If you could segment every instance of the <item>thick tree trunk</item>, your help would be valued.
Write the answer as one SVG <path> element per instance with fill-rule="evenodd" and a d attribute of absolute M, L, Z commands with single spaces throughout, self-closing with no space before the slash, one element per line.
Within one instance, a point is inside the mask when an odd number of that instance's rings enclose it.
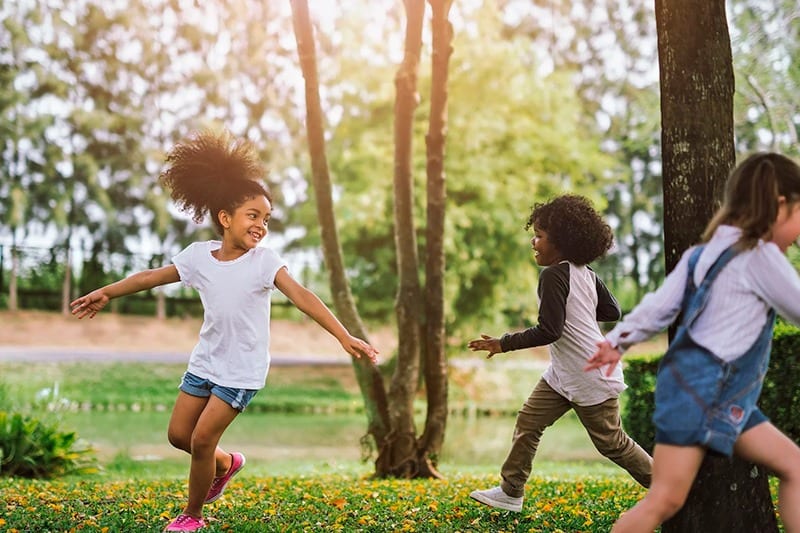
<path fill-rule="evenodd" d="M 676 516 L 662 527 L 662 532 L 688 533 L 713 532 L 735 533 L 772 532 L 778 531 L 777 519 L 769 495 L 768 477 L 764 470 L 739 459 L 707 455 L 703 463 L 684 507 Z M 741 511 L 731 509 L 730 505 L 739 505 L 743 502 L 747 502 L 747 508 Z M 763 501 L 766 494 L 767 502 Z"/>
<path fill-rule="evenodd" d="M 424 372 L 427 397 L 427 413 L 424 431 L 419 441 L 420 461 L 424 463 L 433 476 L 443 443 L 447 419 L 447 360 L 445 350 L 444 298 L 444 274 L 445 270 L 444 237 L 446 192 L 446 182 L 444 169 L 447 123 L 448 72 L 452 46 L 453 29 L 448 19 L 448 15 L 452 0 L 428 0 L 432 8 L 432 32 L 433 40 L 432 81 L 429 128 L 426 139 L 427 153 L 427 201 L 425 311 Z"/>
<path fill-rule="evenodd" d="M 661 96 L 665 253 L 667 271 L 671 271 L 687 248 L 698 242 L 701 233 L 719 205 L 727 177 L 735 161 L 733 138 L 733 101 L 734 81 L 730 42 L 725 15 L 725 0 L 656 0 Z"/>
<path fill-rule="evenodd" d="M 292 0 L 293 23 L 301 66 L 305 82 L 305 94 L 307 113 L 306 123 L 312 170 L 312 176 L 325 263 L 328 270 L 334 308 L 339 319 L 352 334 L 366 340 L 368 337 L 355 305 L 345 271 L 333 207 L 332 190 L 325 150 L 323 120 L 319 92 L 314 41 L 307 0 Z M 376 447 L 380 447 L 387 438 L 391 426 L 388 415 L 388 407 L 384 384 L 378 368 L 364 358 L 359 359 L 353 358 L 353 365 L 364 401 L 368 422 L 368 434 L 372 436 Z"/>
<path fill-rule="evenodd" d="M 421 49 L 422 29 L 426 0 L 404 0 L 407 21 L 404 58 L 395 76 L 396 99 L 395 103 L 394 206 L 395 232 L 399 282 L 396 304 L 398 339 L 397 365 L 391 381 L 389 393 L 389 415 L 392 432 L 381 451 L 384 456 L 380 464 L 389 471 L 377 473 L 403 477 L 414 477 L 418 475 L 417 445 L 413 406 L 419 374 L 421 292 L 419 278 L 416 233 L 413 210 L 414 202 L 412 147 L 414 113 L 418 104 L 417 80 Z"/>
<path fill-rule="evenodd" d="M 667 272 L 673 269 L 684 250 L 696 242 L 719 204 L 727 176 L 735 161 L 733 138 L 733 101 L 734 79 L 724 0 L 655 0 L 661 89 L 665 254 Z M 773 506 L 763 470 L 736 459 L 706 458 L 687 501 L 682 510 L 661 528 L 664 533 L 675 532 L 685 533 L 719 531 L 764 532 L 777 531 Z"/>

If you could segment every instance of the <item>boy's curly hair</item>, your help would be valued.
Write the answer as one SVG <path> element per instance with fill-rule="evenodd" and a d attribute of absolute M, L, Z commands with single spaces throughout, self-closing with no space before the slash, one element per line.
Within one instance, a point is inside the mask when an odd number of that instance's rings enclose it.
<path fill-rule="evenodd" d="M 159 177 L 160 182 L 171 191 L 171 197 L 182 211 L 190 212 L 194 221 L 198 223 L 209 213 L 219 235 L 224 233 L 218 218 L 218 213 L 223 210 L 231 213 L 248 199 L 263 194 L 271 203 L 272 197 L 261 181 L 266 174 L 254 145 L 245 139 L 234 139 L 229 132 L 205 130 L 196 133 L 175 145 L 167 155 L 165 167 Z"/>
<path fill-rule="evenodd" d="M 594 208 L 588 199 L 580 195 L 566 194 L 555 198 L 547 202 L 535 204 L 525 227 L 526 231 L 532 227 L 546 232 L 549 240 L 565 259 L 578 265 L 585 265 L 603 256 L 613 244 L 613 234 L 611 228 Z"/>

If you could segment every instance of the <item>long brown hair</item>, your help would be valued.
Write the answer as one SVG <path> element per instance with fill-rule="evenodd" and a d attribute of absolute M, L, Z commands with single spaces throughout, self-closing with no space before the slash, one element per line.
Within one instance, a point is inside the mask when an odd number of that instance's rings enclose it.
<path fill-rule="evenodd" d="M 778 197 L 784 196 L 788 204 L 800 200 L 800 167 L 791 159 L 775 152 L 759 152 L 749 156 L 733 170 L 727 182 L 724 203 L 709 223 L 702 236 L 704 242 L 710 240 L 719 225 L 733 225 L 742 229 L 742 235 L 737 245 L 743 249 L 751 248 L 756 245 L 759 239 L 771 238 L 772 228 L 778 213 Z"/>

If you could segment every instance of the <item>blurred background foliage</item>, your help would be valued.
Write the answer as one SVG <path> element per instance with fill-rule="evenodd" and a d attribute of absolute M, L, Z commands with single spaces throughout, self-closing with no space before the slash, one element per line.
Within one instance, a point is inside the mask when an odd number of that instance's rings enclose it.
<path fill-rule="evenodd" d="M 269 171 L 269 182 L 276 199 L 269 243 L 287 256 L 294 274 L 323 296 L 328 292 L 309 177 L 302 84 L 288 3 L 245 0 L 197 3 L 178 0 L 0 0 L 0 243 L 3 247 L 3 292 L 16 277 L 22 285 L 60 285 L 72 296 L 119 275 L 164 262 L 191 241 L 213 236 L 209 225 L 197 226 L 175 210 L 156 180 L 166 150 L 187 133 L 208 126 L 222 126 L 255 142 Z M 623 0 L 473 0 L 454 3 L 452 17 L 455 35 L 450 71 L 447 159 L 446 314 L 451 336 L 525 326 L 536 320 L 536 272 L 524 226 L 533 205 L 565 191 L 586 194 L 604 211 L 616 234 L 616 247 L 595 266 L 628 309 L 663 279 L 660 120 L 655 25 L 652 3 Z M 334 184 L 339 230 L 352 288 L 363 317 L 379 322 L 393 321 L 396 271 L 392 209 L 394 75 L 403 52 L 403 3 L 386 0 L 310 1 L 316 29 L 321 95 L 327 121 L 328 159 Z M 767 148 L 798 156 L 800 69 L 800 11 L 795 0 L 729 0 L 728 11 L 736 76 L 736 143 L 739 154 Z M 416 146 L 417 212 L 424 229 L 424 146 Z M 38 246 L 51 247 L 50 257 L 24 270 L 15 251 Z M 425 137 L 428 106 L 423 101 L 416 113 L 417 140 Z M 428 95 L 430 64 L 421 67 L 420 96 Z M 64 285 L 66 265 L 75 266 L 74 283 Z M 424 230 L 419 233 L 420 253 L 424 252 Z"/>

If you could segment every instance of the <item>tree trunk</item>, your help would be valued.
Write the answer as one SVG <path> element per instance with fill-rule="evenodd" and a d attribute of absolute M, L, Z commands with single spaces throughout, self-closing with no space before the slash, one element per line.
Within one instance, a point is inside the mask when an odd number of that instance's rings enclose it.
<path fill-rule="evenodd" d="M 67 244 L 65 252 L 65 269 L 64 278 L 62 282 L 62 302 L 61 309 L 62 315 L 70 315 L 70 307 L 69 305 L 71 301 L 70 294 L 71 296 L 72 274 L 72 260 L 71 247 Z"/>
<path fill-rule="evenodd" d="M 419 373 L 421 296 L 414 215 L 414 199 L 412 147 L 414 113 L 418 104 L 417 80 L 421 49 L 422 29 L 426 0 L 404 0 L 407 21 L 404 58 L 395 76 L 396 99 L 394 113 L 395 122 L 394 129 L 394 204 L 395 238 L 399 284 L 396 300 L 398 343 L 397 363 L 389 389 L 389 415 L 392 431 L 380 453 L 385 457 L 379 458 L 380 466 L 387 471 L 377 473 L 403 477 L 415 477 L 418 473 L 418 452 L 414 419 L 414 401 Z"/>
<path fill-rule="evenodd" d="M 733 98 L 734 82 L 730 42 L 727 25 L 724 0 L 655 0 L 658 40 L 661 94 L 665 251 L 666 271 L 672 270 L 685 250 L 696 242 L 718 206 L 726 179 L 735 161 L 733 138 Z M 664 533 L 677 532 L 684 533 L 717 531 L 768 532 L 777 530 L 773 506 L 763 470 L 740 460 L 709 457 L 704 461 L 685 506 L 661 528 Z"/>
<path fill-rule="evenodd" d="M 444 296 L 444 274 L 445 270 L 444 237 L 446 192 L 446 182 L 444 169 L 447 123 L 448 74 L 452 45 L 453 29 L 447 17 L 453 0 L 428 0 L 432 8 L 432 82 L 429 127 L 426 139 L 427 153 L 427 200 L 425 310 L 424 370 L 427 401 L 427 412 L 424 432 L 419 440 L 419 458 L 433 476 L 443 444 L 448 413 L 447 404 L 447 360 L 445 350 Z"/>
<path fill-rule="evenodd" d="M 325 150 L 323 119 L 319 94 L 315 47 L 307 0 L 291 0 L 293 22 L 300 62 L 305 82 L 305 96 L 307 112 L 306 124 L 312 171 L 312 176 L 325 263 L 328 270 L 334 308 L 340 320 L 352 334 L 366 340 L 368 335 L 356 308 L 345 272 L 333 208 L 332 190 Z M 379 448 L 386 439 L 390 428 L 386 395 L 382 377 L 377 367 L 368 360 L 353 358 L 352 361 L 364 402 L 368 421 L 368 433 L 374 440 L 374 446 Z"/>
<path fill-rule="evenodd" d="M 681 511 L 661 528 L 663 533 L 725 532 L 729 533 L 778 532 L 777 520 L 769 494 L 768 476 L 763 469 L 739 459 L 710 455 L 706 455 L 687 499 L 687 503 Z M 731 507 L 741 505 L 746 501 L 746 508 L 741 510 Z"/>
<path fill-rule="evenodd" d="M 11 269 L 9 279 L 9 294 L 8 307 L 10 311 L 17 311 L 19 307 L 18 296 L 18 281 L 19 263 L 18 250 L 15 244 L 12 243 L 11 250 Z"/>
<path fill-rule="evenodd" d="M 727 177 L 735 162 L 733 138 L 733 100 L 734 82 L 731 49 L 726 20 L 724 0 L 709 0 L 702 2 L 691 0 L 656 0 L 656 17 L 658 37 L 661 95 L 665 251 L 666 269 L 671 271 L 687 248 L 697 242 L 705 226 L 719 206 Z"/>
<path fill-rule="evenodd" d="M 162 287 L 159 287 L 156 291 L 156 318 L 159 320 L 165 320 L 167 315 L 166 308 L 166 296 L 164 291 Z"/>

